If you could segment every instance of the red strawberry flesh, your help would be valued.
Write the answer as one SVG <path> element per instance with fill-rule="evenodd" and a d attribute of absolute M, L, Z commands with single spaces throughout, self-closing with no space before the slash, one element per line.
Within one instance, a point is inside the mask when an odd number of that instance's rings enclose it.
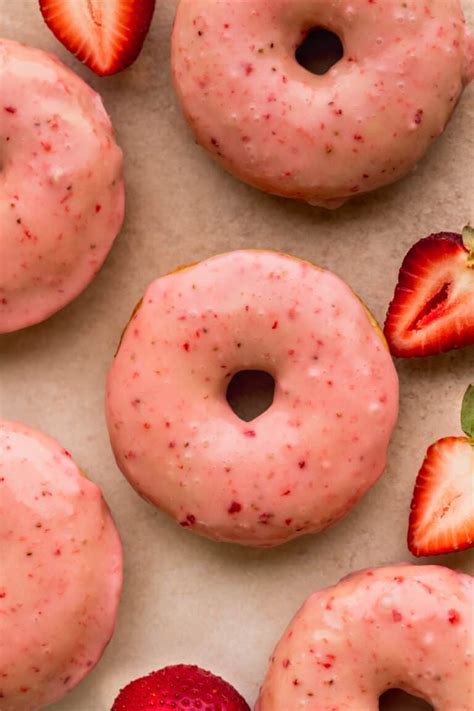
<path fill-rule="evenodd" d="M 156 0 L 39 0 L 40 8 L 45 22 L 64 46 L 96 73 L 102 76 L 113 74 L 124 69 L 134 62 L 141 50 L 153 16 Z"/>
<path fill-rule="evenodd" d="M 168 667 L 132 682 L 122 690 L 113 705 L 112 711 L 169 711 L 250 711 L 249 706 L 233 687 L 222 679 L 196 666 L 182 665 Z"/>
<path fill-rule="evenodd" d="M 425 556 L 458 551 L 471 547 L 474 543 L 474 442 L 466 437 L 447 437 L 438 441 L 429 448 L 416 482 L 411 508 L 408 537 L 408 547 L 415 556 Z"/>
<path fill-rule="evenodd" d="M 431 235 L 415 244 L 406 255 L 400 270 L 398 283 L 386 319 L 384 330 L 392 355 L 402 357 L 432 355 L 474 343 L 474 271 L 469 251 L 459 234 L 446 232 Z"/>

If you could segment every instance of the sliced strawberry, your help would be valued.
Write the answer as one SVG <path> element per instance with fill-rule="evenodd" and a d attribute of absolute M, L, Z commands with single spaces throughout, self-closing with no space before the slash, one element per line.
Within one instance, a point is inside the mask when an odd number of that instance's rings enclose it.
<path fill-rule="evenodd" d="M 439 440 L 428 449 L 427 454 L 417 478 L 411 506 L 408 536 L 408 547 L 415 556 L 426 556 L 462 550 L 474 546 L 474 386 L 470 386 L 463 400 L 462 423 L 467 437 L 448 437 Z"/>
<path fill-rule="evenodd" d="M 124 69 L 134 62 L 141 50 L 153 16 L 156 0 L 38 0 L 44 20 L 60 42 L 81 61 L 96 73 L 102 76 L 114 74 Z"/>
<path fill-rule="evenodd" d="M 421 240 L 410 249 L 401 266 L 398 283 L 386 319 L 384 330 L 392 355 L 400 357 L 410 357 L 436 354 L 474 343 L 474 231 L 468 226 L 461 235 L 454 233 L 438 233 Z"/>
<path fill-rule="evenodd" d="M 196 666 L 184 665 L 178 665 L 165 668 L 132 682 L 122 690 L 113 705 L 112 711 L 225 711 L 250 711 L 248 704 L 233 687 L 222 679 Z"/>

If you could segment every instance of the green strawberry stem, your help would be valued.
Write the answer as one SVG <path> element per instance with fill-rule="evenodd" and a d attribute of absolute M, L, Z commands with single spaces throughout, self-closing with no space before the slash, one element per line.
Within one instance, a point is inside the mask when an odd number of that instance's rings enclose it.
<path fill-rule="evenodd" d="M 474 440 L 474 386 L 472 383 L 467 389 L 462 402 L 461 415 L 461 426 L 465 434 L 472 440 Z"/>
<path fill-rule="evenodd" d="M 462 238 L 464 246 L 468 252 L 467 263 L 468 267 L 474 267 L 474 228 L 469 225 L 466 225 L 463 230 L 462 234 Z"/>

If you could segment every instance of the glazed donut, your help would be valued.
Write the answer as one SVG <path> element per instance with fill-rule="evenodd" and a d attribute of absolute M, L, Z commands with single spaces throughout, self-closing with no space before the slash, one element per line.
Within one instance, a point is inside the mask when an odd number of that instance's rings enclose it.
<path fill-rule="evenodd" d="M 0 41 L 0 332 L 13 331 L 42 321 L 66 305 L 88 285 L 100 268 L 122 224 L 124 211 L 124 189 L 122 177 L 122 152 L 115 142 L 112 127 L 98 94 L 51 54 L 7 40 Z"/>
<path fill-rule="evenodd" d="M 293 711 L 304 708 L 308 711 L 379 711 L 379 696 L 390 688 L 399 688 L 432 704 L 436 711 L 472 711 L 474 670 L 473 666 L 474 594 L 473 577 L 439 566 L 421 566 L 402 565 L 357 572 L 336 585 L 316 593 L 310 597 L 291 623 L 276 648 L 255 711 Z"/>
<path fill-rule="evenodd" d="M 120 469 L 142 496 L 174 517 L 182 526 L 210 538 L 254 546 L 275 546 L 305 533 L 320 531 L 344 516 L 381 475 L 386 462 L 386 451 L 398 410 L 398 379 L 380 331 L 352 290 L 334 274 L 287 255 L 261 251 L 238 251 L 219 256 L 156 280 L 150 286 L 126 330 L 108 378 L 106 410 L 111 443 Z M 244 422 L 231 409 L 226 399 L 226 387 L 236 372 L 258 368 L 273 375 L 277 385 L 273 405 L 252 422 Z"/>
<path fill-rule="evenodd" d="M 232 174 L 257 188 L 281 196 L 305 200 L 317 206 L 336 207 L 352 197 L 394 182 L 412 169 L 438 135 L 442 133 L 466 83 L 472 78 L 474 51 L 465 30 L 463 13 L 459 0 L 382 0 L 254 0 L 250 2 L 195 0 L 180 0 L 173 33 L 172 62 L 175 87 L 181 106 L 199 144 L 205 148 Z M 296 62 L 295 51 L 312 28 L 323 27 L 337 34 L 344 45 L 344 57 L 324 75 L 314 75 Z"/>
<path fill-rule="evenodd" d="M 122 554 L 120 540 L 108 509 L 97 486 L 83 476 L 67 451 L 51 438 L 24 425 L 0 420 L 0 711 L 34 711 L 59 700 L 85 677 L 97 663 L 114 630 L 122 580 Z"/>

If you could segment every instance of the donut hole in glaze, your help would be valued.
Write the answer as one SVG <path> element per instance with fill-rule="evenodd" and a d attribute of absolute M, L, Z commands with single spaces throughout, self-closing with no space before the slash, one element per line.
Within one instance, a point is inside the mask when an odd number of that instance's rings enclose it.
<path fill-rule="evenodd" d="M 426 701 L 418 697 L 413 696 L 399 689 L 391 689 L 380 696 L 379 701 L 379 711 L 434 711 L 434 707 Z"/>
<path fill-rule="evenodd" d="M 256 370 L 243 370 L 237 372 L 229 382 L 226 393 L 226 399 L 234 413 L 242 420 L 248 422 L 253 420 L 270 408 L 274 400 L 275 386 L 275 381 L 272 375 L 266 371 Z"/>
<path fill-rule="evenodd" d="M 344 47 L 338 35 L 331 31 L 322 27 L 314 27 L 306 35 L 303 41 L 297 48 L 295 52 L 296 61 L 304 68 L 311 73 L 318 75 L 324 75 L 344 56 Z"/>

